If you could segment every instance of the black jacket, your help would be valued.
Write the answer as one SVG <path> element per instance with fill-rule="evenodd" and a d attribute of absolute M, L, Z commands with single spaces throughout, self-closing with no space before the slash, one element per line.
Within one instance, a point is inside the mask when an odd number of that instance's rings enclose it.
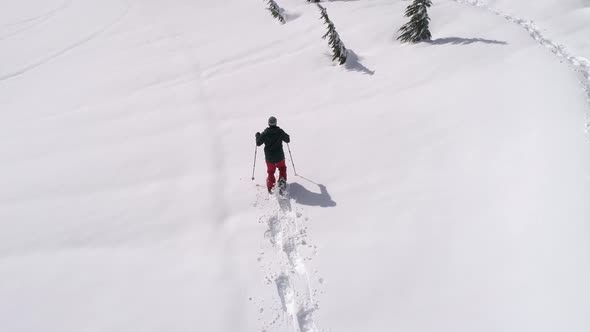
<path fill-rule="evenodd" d="M 258 147 L 265 143 L 264 149 L 266 161 L 273 163 L 277 163 L 285 159 L 282 142 L 290 143 L 290 136 L 283 130 L 277 126 L 272 126 L 265 129 L 261 134 L 256 136 L 256 143 Z"/>

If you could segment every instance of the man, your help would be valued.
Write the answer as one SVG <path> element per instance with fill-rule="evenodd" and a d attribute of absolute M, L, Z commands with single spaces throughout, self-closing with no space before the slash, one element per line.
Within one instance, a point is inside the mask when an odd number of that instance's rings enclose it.
<path fill-rule="evenodd" d="M 265 145 L 264 149 L 268 175 L 267 180 L 267 187 L 270 194 L 276 180 L 274 174 L 277 167 L 279 170 L 279 187 L 282 192 L 286 185 L 287 176 L 284 152 L 282 142 L 290 143 L 290 136 L 283 130 L 277 126 L 277 119 L 272 115 L 268 120 L 268 126 L 262 133 L 258 132 L 255 134 L 257 146 Z"/>

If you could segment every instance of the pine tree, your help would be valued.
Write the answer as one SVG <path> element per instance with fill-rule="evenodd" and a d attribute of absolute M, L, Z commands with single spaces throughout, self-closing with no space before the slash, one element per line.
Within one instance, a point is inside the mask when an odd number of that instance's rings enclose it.
<path fill-rule="evenodd" d="M 285 23 L 285 19 L 283 15 L 284 10 L 274 1 L 276 0 L 269 0 L 267 1 L 268 5 L 267 11 L 268 10 L 270 11 L 272 16 L 277 19 L 282 23 L 284 24 Z"/>
<path fill-rule="evenodd" d="M 333 53 L 332 61 L 338 60 L 339 64 L 343 65 L 346 61 L 347 55 L 347 50 L 344 45 L 339 36 L 332 21 L 329 19 L 326 8 L 317 3 L 318 8 L 319 8 L 321 13 L 321 17 L 324 21 L 324 23 L 328 26 L 326 34 L 324 34 L 322 38 L 324 39 L 328 38 L 329 45 L 332 49 Z"/>
<path fill-rule="evenodd" d="M 402 26 L 398 31 L 402 33 L 397 39 L 403 42 L 415 43 L 431 39 L 431 34 L 429 30 L 429 25 L 430 19 L 428 15 L 427 10 L 432 4 L 431 0 L 414 0 L 412 4 L 407 7 L 405 12 L 405 16 L 410 18 L 410 21 Z"/>

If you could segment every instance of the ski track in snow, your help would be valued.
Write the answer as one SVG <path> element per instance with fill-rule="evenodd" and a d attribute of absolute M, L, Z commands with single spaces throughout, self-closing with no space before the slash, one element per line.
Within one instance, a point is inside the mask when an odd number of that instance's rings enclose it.
<path fill-rule="evenodd" d="M 87 36 L 60 50 L 54 52 L 38 60 L 13 71 L 8 73 L 0 74 L 0 82 L 8 80 L 25 74 L 39 67 L 44 65 L 61 56 L 73 50 L 90 42 L 100 35 L 114 26 L 125 18 L 133 5 L 129 1 L 127 6 L 121 14 L 101 28 L 91 33 Z"/>
<path fill-rule="evenodd" d="M 260 218 L 260 222 L 267 225 L 265 236 L 272 246 L 274 252 L 278 255 L 277 264 L 280 270 L 272 272 L 270 279 L 274 282 L 280 301 L 280 306 L 291 325 L 292 330 L 302 332 L 319 332 L 314 320 L 313 315 L 318 308 L 311 286 L 310 278 L 305 265 L 305 259 L 299 249 L 302 245 L 315 248 L 307 243 L 305 229 L 301 229 L 299 221 L 303 215 L 293 210 L 290 198 L 283 198 L 273 195 L 260 205 L 264 212 Z M 267 325 L 272 325 L 277 322 L 274 320 Z"/>
<path fill-rule="evenodd" d="M 0 34 L 0 41 L 7 39 L 34 28 L 43 23 L 49 20 L 55 16 L 61 11 L 68 8 L 70 4 L 71 0 L 64 0 L 61 5 L 43 14 L 27 19 L 17 22 L 5 24 L 0 27 L 9 27 L 21 25 L 27 25 L 7 34 L 3 35 Z"/>
<path fill-rule="evenodd" d="M 582 77 L 580 82 L 586 94 L 589 108 L 586 116 L 587 118 L 585 126 L 586 132 L 590 134 L 590 61 L 583 57 L 577 56 L 568 51 L 566 47 L 561 44 L 557 43 L 544 35 L 541 28 L 538 27 L 533 21 L 520 18 L 490 7 L 480 0 L 452 0 L 458 3 L 478 7 L 486 10 L 506 19 L 508 21 L 519 25 L 525 29 L 529 33 L 531 37 L 544 47 L 548 49 L 558 57 L 565 60 L 577 71 L 581 73 Z"/>
<path fill-rule="evenodd" d="M 25 19 L 18 21 L 7 23 L 0 25 L 0 27 L 14 26 L 32 22 L 43 19 L 52 16 L 57 12 L 61 10 L 66 8 L 70 4 L 71 0 L 64 0 L 59 6 L 44 13 L 27 19 Z"/>

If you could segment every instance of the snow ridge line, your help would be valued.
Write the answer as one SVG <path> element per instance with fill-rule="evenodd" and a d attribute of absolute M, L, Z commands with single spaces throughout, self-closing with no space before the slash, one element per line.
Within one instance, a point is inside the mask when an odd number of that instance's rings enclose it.
<path fill-rule="evenodd" d="M 282 310 L 286 315 L 291 323 L 292 330 L 302 332 L 318 332 L 317 328 L 312 315 L 318 308 L 314 298 L 309 275 L 304 262 L 304 258 L 299 250 L 300 245 L 307 245 L 305 230 L 300 229 L 298 220 L 302 215 L 292 210 L 290 198 L 282 198 L 274 194 L 269 200 L 270 206 L 267 214 L 262 215 L 261 220 L 267 224 L 268 228 L 265 233 L 275 251 L 280 257 L 279 261 L 280 270 L 272 278 L 278 293 Z"/>
<path fill-rule="evenodd" d="M 469 5 L 481 8 L 502 17 L 508 21 L 519 25 L 528 31 L 531 37 L 544 47 L 548 49 L 557 56 L 567 61 L 577 72 L 581 73 L 582 78 L 581 78 L 580 82 L 586 94 L 589 107 L 589 110 L 586 115 L 587 119 L 585 124 L 586 132 L 590 135 L 590 61 L 586 58 L 577 56 L 568 51 L 566 47 L 553 41 L 544 35 L 540 28 L 532 21 L 517 17 L 490 7 L 480 0 L 451 0 L 459 3 Z"/>

